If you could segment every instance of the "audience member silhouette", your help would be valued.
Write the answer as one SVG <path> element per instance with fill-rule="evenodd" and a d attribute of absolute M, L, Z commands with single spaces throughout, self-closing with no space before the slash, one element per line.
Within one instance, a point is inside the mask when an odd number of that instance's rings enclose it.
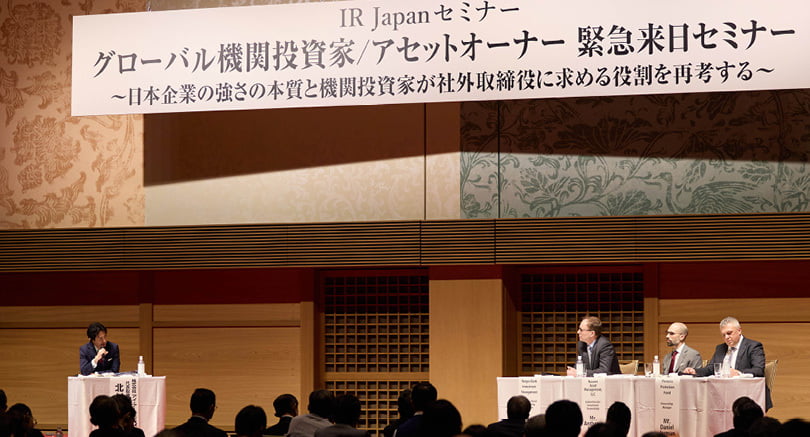
<path fill-rule="evenodd" d="M 727 431 L 718 434 L 714 437 L 747 437 L 748 433 L 748 428 L 758 419 L 764 416 L 762 409 L 757 403 L 750 398 L 744 396 L 735 400 L 732 406 L 733 420 L 733 428 Z"/>
<path fill-rule="evenodd" d="M 559 400 L 551 404 L 546 410 L 545 416 L 546 420 L 546 431 L 548 435 L 556 437 L 577 437 L 580 433 L 583 421 L 583 417 L 579 405 L 573 402 L 568 400 Z"/>
<path fill-rule="evenodd" d="M 778 432 L 776 437 L 803 437 L 810 436 L 810 422 L 806 421 L 802 419 L 795 418 L 783 423 Z"/>
<path fill-rule="evenodd" d="M 315 431 L 315 437 L 367 437 L 370 435 L 368 431 L 359 430 L 355 428 L 359 422 L 362 407 L 359 399 L 352 394 L 344 394 L 337 397 L 335 403 L 334 420 L 335 424 Z"/>
<path fill-rule="evenodd" d="M 530 417 L 527 421 L 525 427 L 525 437 L 542 437 L 546 436 L 546 421 L 545 414 L 540 414 Z"/>
<path fill-rule="evenodd" d="M 44 437 L 40 430 L 35 428 L 37 422 L 33 415 L 31 409 L 25 404 L 17 403 L 8 408 L 6 415 L 8 415 L 10 435 L 14 437 Z"/>
<path fill-rule="evenodd" d="M 117 402 L 120 414 L 119 423 L 120 427 L 128 437 L 146 437 L 142 429 L 136 427 L 136 411 L 133 406 L 130 397 L 122 394 L 117 394 L 112 396 L 112 399 Z"/>
<path fill-rule="evenodd" d="M 655 431 L 651 431 L 642 435 L 642 437 L 668 437 L 667 435 L 661 432 Z"/>
<path fill-rule="evenodd" d="M 298 415 L 298 400 L 291 394 L 282 394 L 275 399 L 273 403 L 275 411 L 275 416 L 279 418 L 278 423 L 266 429 L 263 435 L 279 436 L 283 436 L 287 434 L 291 420 Z"/>
<path fill-rule="evenodd" d="M 287 437 L 313 437 L 316 431 L 322 428 L 328 427 L 332 424 L 329 419 L 332 415 L 335 399 L 331 392 L 322 389 L 314 391 L 309 395 L 308 414 L 296 416 L 291 420 Z"/>
<path fill-rule="evenodd" d="M 610 406 L 607 412 L 606 423 L 612 425 L 617 437 L 626 437 L 628 434 L 630 429 L 632 417 L 631 412 L 628 406 L 622 402 L 617 401 Z"/>
<path fill-rule="evenodd" d="M 411 393 L 411 389 L 405 389 L 400 394 L 397 400 L 397 409 L 399 417 L 386 426 L 382 431 L 383 437 L 393 437 L 398 427 L 414 415 L 414 411 L 412 403 Z"/>
<path fill-rule="evenodd" d="M 265 411 L 261 407 L 253 405 L 249 405 L 242 408 L 235 417 L 234 422 L 234 428 L 237 437 L 261 437 L 267 425 L 267 417 Z"/>
<path fill-rule="evenodd" d="M 775 437 L 780 429 L 781 423 L 777 419 L 769 417 L 762 417 L 754 422 L 748 430 L 748 437 Z"/>
<path fill-rule="evenodd" d="M 208 423 L 213 416 L 216 406 L 216 397 L 213 391 L 203 388 L 197 388 L 193 393 L 190 399 L 190 407 L 192 415 L 186 422 L 173 429 L 182 437 L 227 437 L 227 434 L 222 430 L 213 426 Z"/>
<path fill-rule="evenodd" d="M 0 437 L 8 437 L 10 434 L 10 430 L 7 412 L 7 398 L 6 394 L 4 390 L 0 389 Z"/>
<path fill-rule="evenodd" d="M 461 433 L 462 423 L 461 415 L 454 405 L 448 400 L 441 399 L 431 403 L 425 408 L 421 425 L 420 430 L 417 435 L 421 437 L 452 437 Z"/>
<path fill-rule="evenodd" d="M 618 434 L 615 426 L 611 424 L 604 422 L 599 422 L 590 426 L 584 435 L 584 437 L 616 437 Z"/>
<path fill-rule="evenodd" d="M 122 437 L 126 435 L 120 427 L 121 414 L 118 403 L 110 397 L 105 395 L 100 395 L 94 398 L 89 408 L 90 422 L 99 428 L 93 431 L 88 435 L 91 437 Z"/>
<path fill-rule="evenodd" d="M 418 433 L 420 429 L 424 413 L 427 407 L 437 400 L 437 390 L 430 382 L 421 382 L 414 385 L 411 393 L 414 415 L 399 426 L 395 433 L 395 437 L 420 437 Z"/>
<path fill-rule="evenodd" d="M 525 430 L 525 423 L 529 416 L 531 408 L 531 403 L 525 396 L 519 395 L 510 398 L 507 403 L 507 418 L 491 424 L 487 427 L 487 437 L 522 437 Z"/>
<path fill-rule="evenodd" d="M 462 435 L 473 437 L 485 437 L 487 432 L 485 426 L 477 424 L 467 426 L 462 432 Z"/>

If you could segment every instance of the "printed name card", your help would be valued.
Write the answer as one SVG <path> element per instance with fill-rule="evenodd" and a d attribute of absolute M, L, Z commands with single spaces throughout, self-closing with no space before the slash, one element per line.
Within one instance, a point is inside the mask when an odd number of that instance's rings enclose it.
<path fill-rule="evenodd" d="M 534 377 L 521 377 L 519 380 L 519 394 L 528 398 L 532 407 L 530 412 L 530 416 L 545 413 L 545 406 L 542 406 L 540 400 L 540 393 L 541 383 L 540 378 Z M 541 406 L 543 410 L 540 410 Z"/>
<path fill-rule="evenodd" d="M 587 429 L 594 424 L 598 422 L 603 421 L 606 413 L 606 379 L 603 377 L 590 377 L 582 379 L 582 399 L 580 405 L 583 415 L 583 428 Z"/>
<path fill-rule="evenodd" d="M 656 379 L 655 390 L 656 390 L 655 397 L 656 406 L 655 413 L 655 430 L 656 430 L 668 435 L 675 435 L 679 428 L 679 410 L 680 390 L 678 377 L 663 377 Z"/>

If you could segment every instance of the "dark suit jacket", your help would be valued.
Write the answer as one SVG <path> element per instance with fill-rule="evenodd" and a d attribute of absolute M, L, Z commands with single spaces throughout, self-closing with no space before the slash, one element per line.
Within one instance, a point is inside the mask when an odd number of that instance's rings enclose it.
<path fill-rule="evenodd" d="M 587 344 L 583 342 L 578 342 L 577 352 L 582 358 L 585 370 L 586 376 L 593 376 L 594 373 L 605 373 L 609 375 L 622 373 L 619 367 L 618 359 L 615 354 L 612 344 L 605 337 L 600 335 L 595 341 L 590 360 L 588 359 Z"/>
<path fill-rule="evenodd" d="M 226 432 L 211 425 L 203 418 L 196 416 L 192 416 L 187 422 L 174 428 L 174 431 L 178 433 L 183 437 L 228 437 Z"/>
<path fill-rule="evenodd" d="M 404 422 L 398 427 L 396 432 L 395 437 L 416 437 L 420 435 L 421 430 L 421 426 L 424 416 L 421 414 L 415 415 Z"/>
<path fill-rule="evenodd" d="M 98 362 L 95 370 L 92 365 L 92 361 L 96 354 L 95 348 L 91 342 L 82 345 L 79 352 L 80 358 L 80 374 L 87 375 L 97 372 L 119 372 L 120 362 L 119 348 L 117 344 L 108 341 L 105 347 L 108 353 Z"/>
<path fill-rule="evenodd" d="M 369 437 L 369 431 L 359 430 L 348 425 L 342 424 L 336 424 L 317 430 L 314 435 L 316 437 Z"/>
<path fill-rule="evenodd" d="M 263 434 L 264 435 L 279 436 L 283 436 L 287 434 L 292 417 L 288 416 L 284 416 L 280 418 L 278 423 L 272 426 L 267 428 Z"/>
<path fill-rule="evenodd" d="M 485 435 L 487 437 L 522 437 L 525 430 L 525 421 L 521 419 L 505 419 L 498 422 L 492 423 L 487 427 Z"/>
<path fill-rule="evenodd" d="M 743 337 L 738 347 L 737 358 L 733 368 L 743 373 L 748 373 L 752 374 L 756 377 L 764 377 L 765 358 L 764 349 L 762 343 L 745 337 Z M 722 343 L 717 346 L 713 355 L 707 366 L 696 370 L 696 376 L 709 376 L 713 374 L 713 363 L 723 363 L 729 346 L 725 343 Z M 772 407 L 770 391 L 766 386 L 766 411 Z"/>

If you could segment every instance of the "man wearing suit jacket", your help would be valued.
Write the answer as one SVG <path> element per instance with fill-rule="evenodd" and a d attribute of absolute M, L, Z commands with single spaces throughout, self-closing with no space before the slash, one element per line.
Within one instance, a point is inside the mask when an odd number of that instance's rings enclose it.
<path fill-rule="evenodd" d="M 676 322 L 671 324 L 666 333 L 666 345 L 674 349 L 664 357 L 662 374 L 677 373 L 683 372 L 687 367 L 696 368 L 702 366 L 702 357 L 698 351 L 690 347 L 685 343 L 685 339 L 688 335 L 688 329 L 686 325 L 680 322 Z"/>
<path fill-rule="evenodd" d="M 730 369 L 730 376 L 738 376 L 743 373 L 752 374 L 756 377 L 764 377 L 765 358 L 764 349 L 762 343 L 742 336 L 741 326 L 738 320 L 732 317 L 727 317 L 720 322 L 720 331 L 725 341 L 716 347 L 714 354 L 705 368 L 686 368 L 683 373 L 701 376 L 708 376 L 713 374 L 713 363 L 725 363 Z M 772 407 L 770 392 L 766 385 L 766 411 Z"/>
<path fill-rule="evenodd" d="M 212 417 L 216 408 L 216 398 L 214 392 L 208 389 L 202 388 L 197 388 L 191 396 L 190 405 L 192 415 L 187 422 L 172 429 L 182 437 L 228 437 L 226 432 L 211 425 L 208 422 Z"/>
<path fill-rule="evenodd" d="M 602 323 L 599 318 L 592 316 L 588 316 L 582 320 L 577 331 L 580 340 L 577 345 L 578 354 L 582 359 L 586 376 L 592 376 L 596 373 L 604 373 L 609 375 L 621 373 L 616 355 L 613 346 L 602 334 Z M 576 376 L 576 370 L 572 367 L 568 367 L 567 374 L 571 376 Z"/>
<path fill-rule="evenodd" d="M 119 372 L 120 362 L 119 348 L 117 344 L 107 341 L 107 328 L 102 324 L 98 322 L 93 322 L 88 328 L 86 333 L 90 341 L 80 347 L 80 373 L 83 375 L 88 375 L 95 372 Z"/>
<path fill-rule="evenodd" d="M 298 400 L 291 394 L 282 394 L 275 399 L 273 403 L 275 411 L 275 416 L 279 418 L 279 422 L 276 424 L 266 429 L 263 434 L 273 436 L 283 436 L 287 434 L 291 420 L 298 415 Z"/>

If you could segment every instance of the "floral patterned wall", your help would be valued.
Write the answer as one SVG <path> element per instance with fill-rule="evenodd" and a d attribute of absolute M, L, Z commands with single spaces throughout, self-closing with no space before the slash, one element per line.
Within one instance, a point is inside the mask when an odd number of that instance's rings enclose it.
<path fill-rule="evenodd" d="M 146 10 L 144 0 L 76 0 L 42 1 L 7 0 L 0 4 L 0 130 L 0 229 L 72 227 L 126 226 L 143 224 L 143 124 L 141 116 L 70 117 L 72 16 L 77 15 Z"/>
<path fill-rule="evenodd" d="M 463 218 L 601 216 L 783 212 L 810 211 L 810 90 L 782 90 L 774 91 L 479 102 L 462 103 L 461 204 Z"/>

